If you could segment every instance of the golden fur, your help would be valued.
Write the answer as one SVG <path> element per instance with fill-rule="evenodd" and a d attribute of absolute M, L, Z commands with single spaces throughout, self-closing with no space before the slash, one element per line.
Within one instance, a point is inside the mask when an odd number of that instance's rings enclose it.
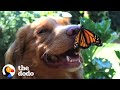
<path fill-rule="evenodd" d="M 64 30 L 60 30 L 63 29 L 58 27 L 69 25 L 69 19 L 60 17 L 55 18 L 51 17 L 44 17 L 28 25 L 26 25 L 22 27 L 17 31 L 16 38 L 12 45 L 10 46 L 5 55 L 5 63 L 7 64 L 9 63 L 15 66 L 16 68 L 16 74 L 14 78 L 20 78 L 27 79 L 25 78 L 43 79 L 81 79 L 83 78 L 83 74 L 82 63 L 79 67 L 75 68 L 66 69 L 60 68 L 51 68 L 45 65 L 41 59 L 40 58 L 44 53 L 46 50 L 49 54 L 56 55 L 63 53 L 71 48 L 74 43 L 66 34 L 66 31 Z M 21 77 L 17 76 L 17 71 L 18 73 L 17 66 L 20 65 L 29 66 L 30 70 L 31 71 L 35 73 L 36 74 L 32 77 Z M 39 35 L 38 33 L 40 32 L 41 28 L 44 28 L 49 31 L 44 34 Z"/>

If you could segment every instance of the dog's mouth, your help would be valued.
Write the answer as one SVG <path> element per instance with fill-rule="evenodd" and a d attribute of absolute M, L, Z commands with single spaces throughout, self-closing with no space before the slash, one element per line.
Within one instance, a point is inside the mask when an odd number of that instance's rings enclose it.
<path fill-rule="evenodd" d="M 42 57 L 43 60 L 45 64 L 46 64 L 51 67 L 59 68 L 63 67 L 61 68 L 72 68 L 79 67 L 82 61 L 82 58 L 79 53 L 79 49 L 75 49 L 73 48 L 69 50 L 62 54 L 58 55 L 52 55 L 45 53 Z"/>

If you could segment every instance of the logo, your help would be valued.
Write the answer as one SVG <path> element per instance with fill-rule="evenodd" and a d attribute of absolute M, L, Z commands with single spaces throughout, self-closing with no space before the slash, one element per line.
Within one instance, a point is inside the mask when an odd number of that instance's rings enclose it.
<path fill-rule="evenodd" d="M 15 67 L 13 65 L 9 64 L 8 64 L 4 66 L 2 70 L 3 75 L 7 77 L 8 78 L 12 78 L 14 76 L 15 72 Z"/>
<path fill-rule="evenodd" d="M 21 65 L 19 66 L 18 67 L 18 71 L 19 69 L 18 76 L 34 76 L 34 72 L 31 72 L 28 66 L 25 66 Z"/>

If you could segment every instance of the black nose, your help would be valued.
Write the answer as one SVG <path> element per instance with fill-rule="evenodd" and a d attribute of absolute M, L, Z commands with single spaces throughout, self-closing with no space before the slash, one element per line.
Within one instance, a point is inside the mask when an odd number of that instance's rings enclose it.
<path fill-rule="evenodd" d="M 68 36 L 72 36 L 77 35 L 80 29 L 80 26 L 76 25 L 72 25 L 68 26 L 68 27 L 66 31 L 66 33 Z"/>

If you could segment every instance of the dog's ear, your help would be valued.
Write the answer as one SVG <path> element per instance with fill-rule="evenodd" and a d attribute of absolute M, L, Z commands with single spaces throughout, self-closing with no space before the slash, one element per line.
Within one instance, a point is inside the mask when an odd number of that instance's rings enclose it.
<path fill-rule="evenodd" d="M 63 25 L 67 25 L 71 24 L 70 21 L 71 21 L 71 17 L 57 17 L 56 20 L 59 24 Z"/>
<path fill-rule="evenodd" d="M 70 13 L 66 12 L 62 12 L 58 15 L 62 18 L 58 18 L 58 23 L 62 24 L 63 25 L 67 25 L 72 23 L 70 23 L 72 15 Z"/>
<path fill-rule="evenodd" d="M 5 55 L 5 64 L 9 64 L 7 63 L 12 64 L 17 64 L 21 59 L 22 61 L 22 57 L 24 52 L 25 44 L 25 40 L 28 29 L 29 31 L 29 26 L 27 25 L 23 27 L 18 30 L 16 35 L 16 39 L 11 46 L 10 46 Z"/>

